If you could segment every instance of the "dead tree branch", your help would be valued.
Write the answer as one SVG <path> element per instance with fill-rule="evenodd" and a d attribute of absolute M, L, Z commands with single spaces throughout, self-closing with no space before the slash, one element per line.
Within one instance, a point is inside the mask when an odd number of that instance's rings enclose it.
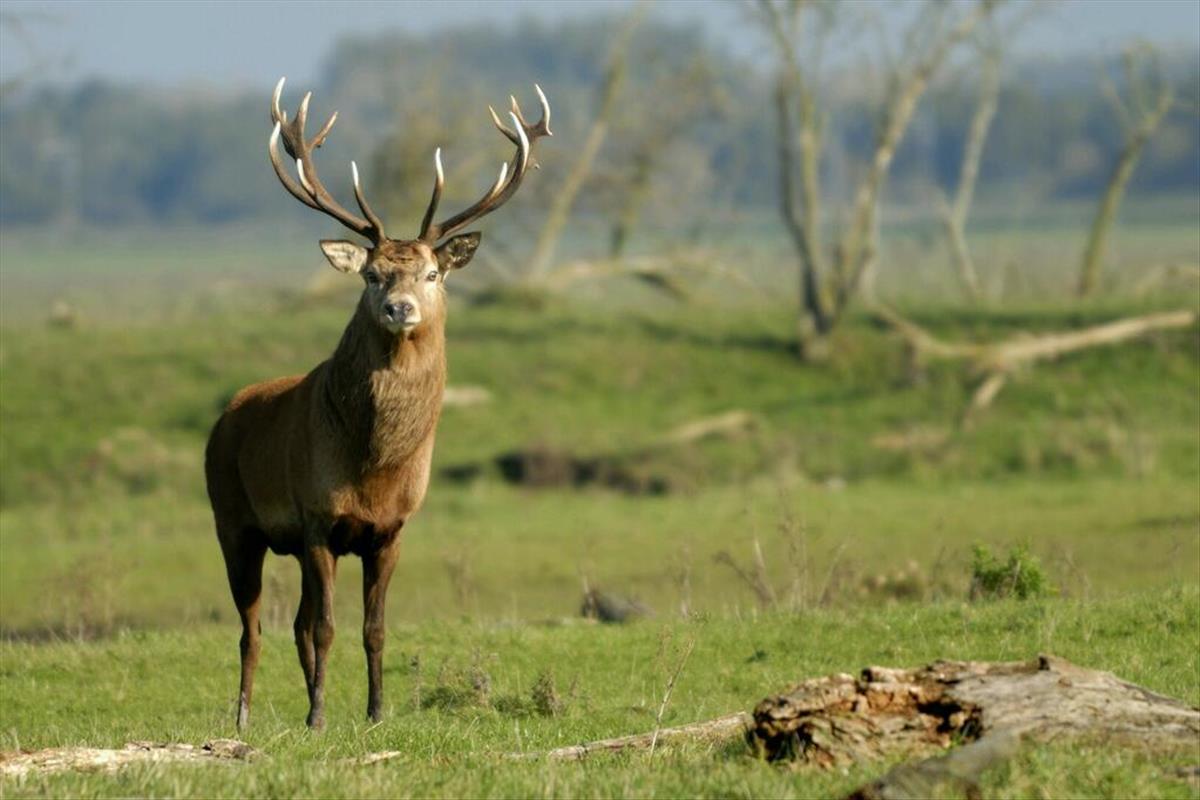
<path fill-rule="evenodd" d="M 731 740 L 744 735 L 752 716 L 744 712 L 738 712 L 714 719 L 680 726 L 659 729 L 653 732 L 613 738 L 560 748 L 539 754 L 511 754 L 509 758 L 525 760 L 539 759 L 556 760 L 581 760 L 596 754 L 621 752 L 629 750 L 642 750 L 669 742 L 706 740 L 714 742 Z"/>
<path fill-rule="evenodd" d="M 906 342 L 914 359 L 919 363 L 935 360 L 960 361 L 966 363 L 969 374 L 982 376 L 961 422 L 966 425 L 989 406 L 1014 371 L 1040 361 L 1055 359 L 1077 351 L 1093 347 L 1116 344 L 1160 330 L 1187 328 L 1197 323 L 1197 313 L 1186 310 L 1163 312 L 1119 320 L 1074 331 L 1048 333 L 1034 336 L 1020 336 L 994 343 L 963 343 L 945 342 L 886 306 L 876 305 L 873 310 L 877 317 L 894 329 Z"/>

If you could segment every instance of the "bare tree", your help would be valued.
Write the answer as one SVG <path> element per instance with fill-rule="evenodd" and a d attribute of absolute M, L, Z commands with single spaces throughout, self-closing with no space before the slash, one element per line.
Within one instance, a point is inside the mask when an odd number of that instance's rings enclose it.
<path fill-rule="evenodd" d="M 983 290 L 965 235 L 965 229 L 976 187 L 983 150 L 997 109 L 1000 81 L 1002 50 L 998 41 L 994 39 L 980 44 L 979 88 L 975 108 L 971 118 L 963 151 L 955 190 L 951 200 L 939 191 L 938 200 L 939 210 L 954 266 L 965 293 L 970 300 L 977 302 L 983 300 Z"/>
<path fill-rule="evenodd" d="M 58 54 L 48 54 L 45 47 L 39 44 L 36 28 L 62 27 L 64 21 L 59 13 L 39 10 L 24 9 L 19 11 L 5 10 L 0 13 L 0 32 L 7 34 L 0 39 L 9 39 L 24 52 L 25 65 L 0 83 L 0 99 L 11 97 L 31 83 L 41 74 L 70 65 L 71 57 Z"/>
<path fill-rule="evenodd" d="M 1080 298 L 1092 295 L 1097 287 L 1108 235 L 1129 182 L 1146 145 L 1175 103 L 1175 95 L 1162 67 L 1157 51 L 1151 45 L 1141 44 L 1126 50 L 1123 61 L 1124 92 L 1111 80 L 1105 79 L 1104 87 L 1113 105 L 1125 136 L 1125 140 L 1095 214 L 1082 257 L 1077 293 Z"/>
<path fill-rule="evenodd" d="M 630 43 L 649 6 L 644 0 L 633 7 L 614 42 L 601 88 L 598 109 L 574 163 L 553 199 L 545 221 L 538 235 L 529 264 L 527 280 L 535 283 L 545 278 L 575 202 L 593 169 L 596 158 L 608 134 L 612 117 L 626 77 Z"/>
<path fill-rule="evenodd" d="M 398 87 L 395 120 L 387 136 L 373 152 L 371 183 L 379 194 L 382 215 L 387 218 L 419 218 L 428 203 L 428 184 L 433 154 L 440 147 L 446 149 L 444 162 L 454 196 L 447 198 L 456 202 L 469 201 L 480 172 L 491 169 L 488 142 L 481 131 L 479 109 L 485 102 L 470 95 L 460 103 L 447 103 L 438 101 L 451 94 L 436 71 L 427 79 Z M 463 93 L 456 90 L 453 95 L 461 97 Z"/>
<path fill-rule="evenodd" d="M 889 66 L 887 90 L 876 126 L 874 145 L 848 208 L 841 211 L 845 221 L 827 253 L 821 241 L 826 199 L 821 180 L 822 147 L 827 115 L 817 89 L 821 55 L 844 7 L 801 0 L 760 0 L 751 7 L 759 24 L 771 37 L 779 61 L 775 98 L 781 189 L 780 210 L 799 259 L 800 305 L 797 333 L 801 356 L 820 359 L 827 351 L 829 337 L 877 259 L 879 198 L 897 148 L 929 83 L 954 49 L 991 15 L 999 0 L 982 0 L 952 20 L 953 7 L 936 1 L 924 4 L 903 37 L 903 51 Z"/>
<path fill-rule="evenodd" d="M 725 99 L 715 82 L 711 66 L 701 52 L 682 68 L 667 64 L 648 65 L 660 74 L 644 89 L 645 101 L 632 103 L 633 113 L 623 116 L 614 127 L 615 141 L 620 150 L 610 169 L 605 169 L 607 204 L 613 212 L 609 256 L 614 259 L 623 258 L 630 239 L 639 223 L 645 216 L 647 205 L 661 184 L 661 176 L 669 170 L 672 157 L 677 159 L 682 152 L 681 139 L 703 119 L 710 119 L 723 112 Z M 684 167 L 688 173 L 702 173 L 706 164 L 689 162 Z M 655 109 L 647 114 L 646 107 Z"/>

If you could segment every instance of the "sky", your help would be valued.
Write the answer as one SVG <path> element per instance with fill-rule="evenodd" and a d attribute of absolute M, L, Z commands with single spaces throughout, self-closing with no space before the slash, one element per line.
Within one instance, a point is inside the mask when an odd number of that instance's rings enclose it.
<path fill-rule="evenodd" d="M 281 73 L 305 84 L 316 79 L 323 58 L 340 36 L 398 29 L 435 35 L 439 29 L 470 22 L 510 26 L 532 17 L 546 23 L 626 9 L 633 0 L 405 0 L 401 1 L 225 0 L 154 2 L 147 0 L 0 0 L 0 78 L 7 80 L 36 66 L 40 74 L 58 83 L 93 78 L 160 85 L 242 89 L 272 84 Z M 1200 50 L 1200 0 L 1050 0 L 1020 46 L 1027 53 L 1069 55 L 1111 52 L 1139 37 L 1163 46 Z M 699 22 L 718 45 L 743 51 L 749 40 L 738 33 L 740 13 L 735 0 L 656 0 L 652 13 L 667 20 Z M 875 0 L 848 0 L 879 5 Z"/>

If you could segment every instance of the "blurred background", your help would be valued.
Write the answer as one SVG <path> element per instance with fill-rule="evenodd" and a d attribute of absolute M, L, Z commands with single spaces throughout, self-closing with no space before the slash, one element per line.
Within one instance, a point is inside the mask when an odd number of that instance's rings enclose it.
<path fill-rule="evenodd" d="M 505 210 L 486 219 L 480 257 L 451 283 L 450 386 L 428 505 L 411 527 L 390 602 L 394 621 L 443 616 L 528 620 L 602 613 L 671 615 L 970 597 L 1004 564 L 1036 564 L 1047 591 L 1083 596 L 1195 578 L 1200 566 L 1200 45 L 1200 6 L 1193 2 L 615 2 L 65 3 L 7 1 L 0 16 L 0 632 L 22 638 L 235 620 L 202 484 L 202 444 L 225 401 L 245 383 L 307 370 L 331 353 L 361 285 L 327 267 L 316 240 L 344 234 L 282 192 L 266 158 L 271 87 L 286 74 L 285 107 L 313 90 L 313 118 L 340 117 L 318 160 L 326 185 L 347 203 L 352 158 L 390 230 L 416 236 L 439 146 L 448 171 L 444 209 L 473 202 L 510 152 L 486 113 L 512 95 L 534 116 L 538 82 L 552 103 L 554 138 L 539 143 L 540 168 Z M 276 558 L 268 563 L 268 624 L 287 629 L 299 588 L 295 565 Z M 341 602 L 356 607 L 355 563 L 343 568 Z"/>

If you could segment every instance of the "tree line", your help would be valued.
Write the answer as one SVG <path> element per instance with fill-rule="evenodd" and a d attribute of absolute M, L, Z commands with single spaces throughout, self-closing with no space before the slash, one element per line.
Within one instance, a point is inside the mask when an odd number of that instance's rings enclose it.
<path fill-rule="evenodd" d="M 702 223 L 706 214 L 775 208 L 779 185 L 773 70 L 743 62 L 709 42 L 698 27 L 647 19 L 631 31 L 619 76 L 612 71 L 612 45 L 621 20 L 599 17 L 550 26 L 528 21 L 506 31 L 474 26 L 446 31 L 433 38 L 393 33 L 342 39 L 325 58 L 316 87 L 317 96 L 344 121 L 327 157 L 331 190 L 349 194 L 349 159 L 370 164 L 364 177 L 389 214 L 410 215 L 427 197 L 434 148 L 441 145 L 451 185 L 473 197 L 500 157 L 485 109 L 513 92 L 530 102 L 533 82 L 540 82 L 555 105 L 555 137 L 546 148 L 547 177 L 537 182 L 542 195 L 522 198 L 525 208 L 544 208 L 591 133 L 608 91 L 604 133 L 573 210 L 608 221 L 612 249 L 619 252 L 639 224 L 677 227 Z M 161 223 L 213 224 L 286 218 L 299 213 L 281 201 L 266 156 L 268 86 L 257 92 L 177 91 L 91 80 L 74 86 L 6 87 L 0 102 L 0 224 L 75 222 L 106 225 Z M 1106 82 L 1121 71 L 1120 53 L 1105 59 L 1006 59 L 998 73 L 994 118 L 977 166 L 979 202 L 1020 194 L 1025 202 L 1097 196 L 1127 140 Z M 957 69 L 943 69 L 929 87 L 893 156 L 885 199 L 935 208 L 935 189 L 957 182 L 978 98 L 979 74 L 973 61 L 963 60 Z M 1195 192 L 1200 182 L 1200 60 L 1193 52 L 1163 56 L 1183 111 L 1166 115 L 1130 181 L 1130 193 Z M 878 105 L 852 63 L 829 70 L 823 79 L 821 178 L 826 192 L 849 196 L 859 181 L 854 167 L 874 151 Z"/>

